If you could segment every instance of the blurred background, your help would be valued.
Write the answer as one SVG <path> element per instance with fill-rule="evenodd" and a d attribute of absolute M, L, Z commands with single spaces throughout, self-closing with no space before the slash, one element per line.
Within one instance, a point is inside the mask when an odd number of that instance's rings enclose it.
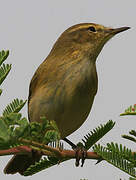
<path fill-rule="evenodd" d="M 86 22 L 92 22 L 112 27 L 128 26 L 133 27 L 129 30 L 119 34 L 109 41 L 105 46 L 97 59 L 97 67 L 99 83 L 98 93 L 97 94 L 90 114 L 88 118 L 81 128 L 68 137 L 75 143 L 76 143 L 82 139 L 84 135 L 94 128 L 101 124 L 105 123 L 110 119 L 117 122 L 114 128 L 103 139 L 99 141 L 103 146 L 112 141 L 123 144 L 135 150 L 134 144 L 121 138 L 121 134 L 128 134 L 129 130 L 135 129 L 136 121 L 136 116 L 130 116 L 120 117 L 119 114 L 123 112 L 128 107 L 136 103 L 136 82 L 135 84 L 136 70 L 135 40 L 136 34 L 136 24 L 135 20 L 136 14 L 136 1 L 132 0 L 116 0 L 112 1 L 106 0 L 94 0 L 96 1 L 88 0 L 74 0 L 65 1 L 61 0 L 56 1 L 50 0 L 22 0 L 0 0 L 0 50 L 10 50 L 10 54 L 7 60 L 7 63 L 12 63 L 12 69 L 2 86 L 3 92 L 1 97 L 0 110 L 1 114 L 4 107 L 15 98 L 24 99 L 24 100 L 28 98 L 29 83 L 35 71 L 49 53 L 54 43 L 63 31 L 74 24 Z M 97 165 L 95 160 L 86 160 L 84 167 L 75 168 L 75 160 L 71 160 L 48 169 L 30 177 L 24 177 L 17 174 L 13 176 L 9 175 L 4 175 L 3 170 L 8 160 L 12 157 L 6 156 L 1 158 L 0 165 L 0 178 L 8 180 L 9 179 L 34 179 L 46 179 L 50 180 L 55 179 L 61 180 L 65 178 L 65 180 L 79 180 L 85 178 L 89 180 L 97 180 L 101 179 L 110 180 L 128 179 L 129 176 L 111 165 L 103 161 Z M 27 117 L 27 104 L 22 111 L 23 116 Z M 70 148 L 67 144 L 66 147 Z"/>

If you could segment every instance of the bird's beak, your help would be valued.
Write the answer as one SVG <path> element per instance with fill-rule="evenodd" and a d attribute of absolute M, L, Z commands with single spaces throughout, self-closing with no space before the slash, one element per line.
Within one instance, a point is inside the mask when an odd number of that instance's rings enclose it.
<path fill-rule="evenodd" d="M 112 35 L 115 35 L 119 33 L 127 30 L 131 28 L 129 27 L 122 27 L 120 28 L 112 29 L 111 32 Z"/>

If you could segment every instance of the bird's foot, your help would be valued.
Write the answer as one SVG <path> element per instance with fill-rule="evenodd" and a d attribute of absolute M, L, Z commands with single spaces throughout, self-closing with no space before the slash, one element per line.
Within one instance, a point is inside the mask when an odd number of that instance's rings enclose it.
<path fill-rule="evenodd" d="M 76 160 L 75 165 L 78 167 L 80 163 L 80 158 L 81 160 L 81 167 L 83 167 L 87 154 L 87 152 L 84 147 L 82 143 L 80 141 L 77 145 L 77 147 L 73 150 L 75 150 L 75 154 Z"/>
<path fill-rule="evenodd" d="M 75 152 L 75 154 L 76 160 L 75 165 L 78 167 L 80 163 L 79 163 L 81 159 L 81 167 L 83 167 L 87 154 L 87 152 L 84 147 L 84 145 L 80 142 L 76 145 L 72 142 L 66 138 L 62 139 L 69 144 Z"/>

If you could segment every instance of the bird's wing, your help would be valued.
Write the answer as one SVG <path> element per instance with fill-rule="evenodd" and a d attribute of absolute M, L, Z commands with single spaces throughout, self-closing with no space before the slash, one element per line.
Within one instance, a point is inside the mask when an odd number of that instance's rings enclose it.
<path fill-rule="evenodd" d="M 34 90 L 38 79 L 38 75 L 37 70 L 31 80 L 29 88 L 29 92 L 28 101 L 28 105 L 31 98 L 32 94 L 32 93 Z"/>

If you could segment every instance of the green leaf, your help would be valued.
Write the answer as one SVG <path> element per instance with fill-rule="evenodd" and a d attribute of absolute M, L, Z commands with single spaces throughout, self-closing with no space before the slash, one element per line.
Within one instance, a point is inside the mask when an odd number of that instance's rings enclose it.
<path fill-rule="evenodd" d="M 10 140 L 9 142 L 10 138 L 10 137 L 7 131 L 8 130 L 8 126 L 6 124 L 3 119 L 3 117 L 0 117 L 0 149 L 5 149 L 9 148 L 10 144 Z"/>
<path fill-rule="evenodd" d="M 9 116 L 5 117 L 10 126 L 9 127 L 8 131 L 10 135 L 10 136 L 14 141 L 19 139 L 21 136 L 21 138 L 26 137 L 29 135 L 29 130 L 30 132 L 29 128 L 30 129 L 28 120 L 25 118 L 21 118 L 21 114 L 17 113 L 11 113 Z"/>
<path fill-rule="evenodd" d="M 118 151 L 118 149 L 116 146 L 116 145 L 109 150 L 107 147 L 104 147 L 99 144 L 98 145 L 94 145 L 93 150 L 94 148 L 94 152 L 95 152 L 105 160 L 116 167 L 125 172 L 134 177 L 136 177 L 136 171 L 134 166 L 132 162 L 130 166 L 131 157 L 129 162 L 127 159 L 125 159 L 124 153 L 122 156 L 121 151 Z M 124 148 L 123 147 L 125 154 L 126 156 L 127 154 L 127 150 Z M 117 149 L 117 151 L 113 151 L 116 150 L 116 147 Z"/>
<path fill-rule="evenodd" d="M 123 138 L 130 140 L 136 143 L 136 139 L 134 137 L 126 135 L 122 135 Z"/>
<path fill-rule="evenodd" d="M 2 93 L 2 89 L 0 89 L 0 96 Z"/>
<path fill-rule="evenodd" d="M 11 113 L 16 113 L 20 111 L 26 103 L 27 102 L 22 100 L 16 99 L 14 99 L 10 104 L 6 106 L 5 110 L 3 112 L 3 116 L 6 116 L 10 114 Z"/>
<path fill-rule="evenodd" d="M 45 125 L 42 126 L 44 126 L 44 130 L 43 143 L 47 144 L 48 143 L 54 141 L 59 141 L 60 139 L 60 133 L 56 123 L 54 120 L 48 120 L 44 117 L 41 117 L 42 120 L 45 121 Z"/>
<path fill-rule="evenodd" d="M 44 136 L 43 139 L 43 143 L 47 144 L 47 143 L 55 141 L 59 141 L 60 139 L 60 132 L 55 129 L 50 129 L 52 130 L 44 130 L 46 131 Z"/>
<path fill-rule="evenodd" d="M 115 124 L 116 123 L 111 120 L 109 120 L 106 124 L 98 126 L 98 127 L 83 137 L 85 138 L 83 139 L 82 140 L 84 144 L 85 149 L 87 150 L 91 148 L 92 146 L 93 145 L 106 134 L 114 127 Z"/>
<path fill-rule="evenodd" d="M 136 137 L 136 131 L 134 130 L 132 130 L 128 133 Z"/>
<path fill-rule="evenodd" d="M 9 50 L 5 51 L 3 49 L 0 53 L 0 65 L 6 60 L 9 55 Z"/>
<path fill-rule="evenodd" d="M 125 110 L 125 112 L 120 114 L 120 116 L 131 115 L 136 115 L 136 105 L 135 103 L 132 107 L 132 105 Z"/>
<path fill-rule="evenodd" d="M 128 161 L 134 164 L 132 165 L 135 166 L 136 160 L 136 153 L 132 153 L 131 149 L 126 148 L 125 145 L 123 148 L 121 143 L 119 146 L 117 143 L 110 142 L 112 143 L 107 143 L 107 147 L 106 147 L 108 150 L 118 154 L 118 155 L 123 157 L 124 158 Z"/>
<path fill-rule="evenodd" d="M 57 164 L 59 160 L 58 159 L 54 157 L 55 158 L 50 158 L 50 159 L 45 157 L 45 158 L 40 160 L 40 161 L 35 163 L 35 164 L 30 166 L 24 173 L 24 176 L 28 176 L 32 175 L 41 171 Z"/>
<path fill-rule="evenodd" d="M 19 138 L 20 137 L 24 137 L 22 136 L 26 137 L 30 134 L 29 131 L 30 127 L 29 129 L 29 124 L 26 118 L 21 118 L 21 114 L 17 113 L 12 113 L 7 116 L 0 117 L 0 148 L 1 150 L 9 148 L 12 146 L 16 146 L 15 145 L 20 142 L 18 140 Z"/>
<path fill-rule="evenodd" d="M 38 162 L 37 162 L 33 165 L 32 165 L 25 171 L 23 175 L 25 176 L 29 176 L 37 173 L 48 168 L 58 164 L 59 162 L 60 164 L 60 160 L 58 158 L 54 157 L 44 157 L 44 159 L 42 159 Z M 65 159 L 61 159 L 61 163 L 65 161 L 69 160 L 69 158 L 63 158 Z"/>
<path fill-rule="evenodd" d="M 20 113 L 11 113 L 6 116 L 4 116 L 0 117 L 0 148 L 1 150 L 10 148 L 14 146 L 15 146 L 20 143 L 19 140 L 20 136 L 22 139 L 23 137 L 27 138 L 29 137 L 31 138 L 30 134 L 31 131 L 30 124 L 27 120 L 26 118 L 22 118 Z"/>
<path fill-rule="evenodd" d="M 11 64 L 7 64 L 5 65 L 4 63 L 2 67 L 0 67 L 0 86 L 8 74 L 11 69 Z"/>
<path fill-rule="evenodd" d="M 136 180 L 136 178 L 134 178 L 130 177 L 129 180 Z"/>

